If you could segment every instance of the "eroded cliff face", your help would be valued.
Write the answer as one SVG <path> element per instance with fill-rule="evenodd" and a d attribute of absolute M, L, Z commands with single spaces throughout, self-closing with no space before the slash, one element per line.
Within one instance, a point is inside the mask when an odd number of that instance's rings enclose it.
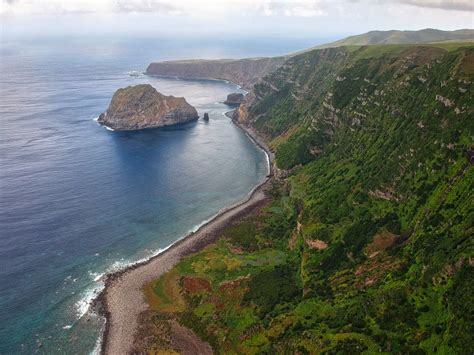
<path fill-rule="evenodd" d="M 232 93 L 228 95 L 227 98 L 224 102 L 224 104 L 231 106 L 239 106 L 242 102 L 244 98 L 244 95 L 241 93 Z"/>
<path fill-rule="evenodd" d="M 259 79 L 280 67 L 286 59 L 286 57 L 277 57 L 273 58 L 261 58 L 233 60 L 199 60 L 177 61 L 168 61 L 151 63 L 146 70 L 146 74 L 150 75 L 179 77 L 186 79 L 219 79 L 231 81 L 249 90 L 259 81 Z"/>
<path fill-rule="evenodd" d="M 99 123 L 115 130 L 135 130 L 167 126 L 184 123 L 198 119 L 198 115 L 196 109 L 188 103 L 181 97 L 167 96 L 163 95 L 150 85 L 144 84 L 120 89 L 116 91 L 106 112 L 102 113 L 98 120 Z"/>
<path fill-rule="evenodd" d="M 370 132 L 399 132 L 399 124 L 411 128 L 390 143 L 394 147 L 385 153 L 402 157 L 408 155 L 411 159 L 415 157 L 418 147 L 406 147 L 412 142 L 427 140 L 421 146 L 427 149 L 441 142 L 452 150 L 461 145 L 452 141 L 467 126 L 457 127 L 458 121 L 473 113 L 468 93 L 472 90 L 472 67 L 473 49 L 468 47 L 450 51 L 439 47 L 417 46 L 396 47 L 368 46 L 351 52 L 344 47 L 311 51 L 291 58 L 275 71 L 262 78 L 233 114 L 234 121 L 253 127 L 261 136 L 265 137 L 274 151 L 278 167 L 290 172 L 328 154 L 328 150 L 339 146 L 344 147 L 358 135 L 371 142 Z M 392 167 L 389 171 L 395 172 L 403 158 L 398 161 L 391 161 Z M 429 152 L 418 152 L 419 156 L 429 156 Z M 386 147 L 373 148 L 378 152 Z M 437 133 L 437 139 L 429 140 Z"/>
<path fill-rule="evenodd" d="M 241 124 L 250 125 L 250 121 L 249 108 L 254 103 L 255 99 L 255 95 L 253 90 L 252 90 L 244 97 L 240 105 L 233 112 L 232 119 L 237 122 Z"/>

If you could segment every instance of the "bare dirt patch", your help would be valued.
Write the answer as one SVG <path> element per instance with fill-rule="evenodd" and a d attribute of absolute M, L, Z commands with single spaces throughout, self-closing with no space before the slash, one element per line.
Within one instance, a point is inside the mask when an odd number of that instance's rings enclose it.
<path fill-rule="evenodd" d="M 302 229 L 302 225 L 298 220 L 297 223 L 296 229 L 293 233 L 291 237 L 288 242 L 288 247 L 290 250 L 294 250 L 299 235 Z"/>
<path fill-rule="evenodd" d="M 392 247 L 398 242 L 399 236 L 396 235 L 387 231 L 378 234 L 374 236 L 373 241 L 367 246 L 366 250 L 366 254 L 370 259 L 376 256 L 380 253 Z"/>
<path fill-rule="evenodd" d="M 306 240 L 306 242 L 310 249 L 314 249 L 321 250 L 326 249 L 328 246 L 329 245 L 325 242 L 321 240 L 317 239 L 313 240 Z"/>
<path fill-rule="evenodd" d="M 234 254 L 243 254 L 244 252 L 245 251 L 241 248 L 233 245 L 229 243 L 228 246 L 229 251 Z"/>
<path fill-rule="evenodd" d="M 241 285 L 243 281 L 247 280 L 251 277 L 247 276 L 244 276 L 246 277 L 240 277 L 236 279 L 232 280 L 224 281 L 219 284 L 219 289 L 222 291 L 227 290 L 231 290 L 235 289 L 240 288 Z"/>
<path fill-rule="evenodd" d="M 462 67 L 464 72 L 468 74 L 470 74 L 474 73 L 474 53 L 469 53 L 471 54 L 466 55 L 463 60 L 463 65 Z"/>
<path fill-rule="evenodd" d="M 182 283 L 183 289 L 187 292 L 191 294 L 195 294 L 200 293 L 204 291 L 209 291 L 211 290 L 211 286 L 208 280 L 201 278 L 186 276 L 185 275 L 182 279 Z"/>
<path fill-rule="evenodd" d="M 358 267 L 355 272 L 355 276 L 357 276 L 356 284 L 358 288 L 361 288 L 372 285 L 376 283 L 381 279 L 389 272 L 397 269 L 401 266 L 401 262 L 394 258 L 390 257 L 380 258 L 376 258 L 370 259 L 366 262 Z"/>
<path fill-rule="evenodd" d="M 193 331 L 188 328 L 181 326 L 176 320 L 170 321 L 171 327 L 171 344 L 174 349 L 178 350 L 180 354 L 185 355 L 193 355 L 197 354 L 204 355 L 209 355 L 213 354 L 212 349 L 208 343 L 201 340 Z"/>
<path fill-rule="evenodd" d="M 390 201 L 395 200 L 393 201 L 398 201 L 398 198 L 390 191 L 384 191 L 377 189 L 374 191 L 369 191 L 369 195 L 373 197 L 379 198 Z"/>

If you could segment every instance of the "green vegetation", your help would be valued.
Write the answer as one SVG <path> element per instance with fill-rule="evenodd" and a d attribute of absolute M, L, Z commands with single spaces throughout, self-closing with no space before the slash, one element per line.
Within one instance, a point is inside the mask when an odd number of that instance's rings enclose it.
<path fill-rule="evenodd" d="M 396 30 L 386 31 L 371 31 L 363 34 L 352 36 L 333 42 L 325 44 L 312 48 L 311 50 L 317 49 L 341 47 L 343 46 L 386 45 L 392 45 L 397 44 L 404 45 L 417 44 L 458 42 L 473 41 L 474 35 L 474 30 L 469 29 L 450 31 L 445 31 L 434 29 L 424 29 L 417 31 L 400 31 Z"/>
<path fill-rule="evenodd" d="M 288 169 L 289 177 L 274 184 L 272 202 L 259 213 L 227 228 L 218 242 L 187 258 L 154 284 L 150 302 L 157 313 L 175 317 L 211 344 L 218 353 L 286 353 L 369 354 L 373 353 L 468 354 L 474 349 L 474 238 L 474 83 L 474 47 L 451 44 L 451 48 L 387 46 L 327 49 L 309 52 L 293 57 L 280 69 L 266 77 L 255 89 L 257 98 L 248 108 L 254 127 L 267 137 L 275 151 L 278 168 Z M 184 305 L 170 311 L 169 301 L 177 288 Z M 168 284 L 162 280 L 174 280 L 174 286 L 159 287 Z"/>

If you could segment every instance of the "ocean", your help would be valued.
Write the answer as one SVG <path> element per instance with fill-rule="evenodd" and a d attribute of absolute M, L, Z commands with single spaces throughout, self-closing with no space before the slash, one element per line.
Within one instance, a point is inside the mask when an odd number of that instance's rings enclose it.
<path fill-rule="evenodd" d="M 79 39 L 56 38 L 15 41 L 2 40 L 0 50 L 0 312 L 0 354 L 29 353 L 91 353 L 99 348 L 103 320 L 89 311 L 89 305 L 102 287 L 103 275 L 154 255 L 193 230 L 224 208 L 244 198 L 267 174 L 266 156 L 224 114 L 229 108 L 222 103 L 228 93 L 243 91 L 235 85 L 220 81 L 189 81 L 130 75 L 131 71 L 143 72 L 149 62 L 156 60 L 211 57 L 241 57 L 284 54 L 311 45 L 292 41 L 219 41 L 174 41 L 163 39 Z M 165 95 L 184 96 L 200 113 L 209 112 L 210 122 L 199 121 L 176 127 L 135 132 L 110 132 L 94 121 L 107 107 L 114 92 L 119 88 L 148 82 Z"/>

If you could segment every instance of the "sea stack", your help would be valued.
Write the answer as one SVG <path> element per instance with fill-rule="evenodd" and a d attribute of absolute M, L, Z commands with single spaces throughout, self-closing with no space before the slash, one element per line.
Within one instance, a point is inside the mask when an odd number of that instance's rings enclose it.
<path fill-rule="evenodd" d="M 204 113 L 203 120 L 205 121 L 209 121 L 209 114 L 208 113 Z"/>
<path fill-rule="evenodd" d="M 231 106 L 239 106 L 242 102 L 244 98 L 244 95 L 241 93 L 232 93 L 228 95 L 226 101 L 224 101 L 224 104 Z"/>
<path fill-rule="evenodd" d="M 115 93 L 107 110 L 99 116 L 98 122 L 114 130 L 124 131 L 129 130 L 136 130 L 168 126 L 185 123 L 195 120 L 199 117 L 195 108 L 188 103 L 183 97 L 166 96 L 160 93 L 149 84 L 144 84 L 118 89 Z"/>

